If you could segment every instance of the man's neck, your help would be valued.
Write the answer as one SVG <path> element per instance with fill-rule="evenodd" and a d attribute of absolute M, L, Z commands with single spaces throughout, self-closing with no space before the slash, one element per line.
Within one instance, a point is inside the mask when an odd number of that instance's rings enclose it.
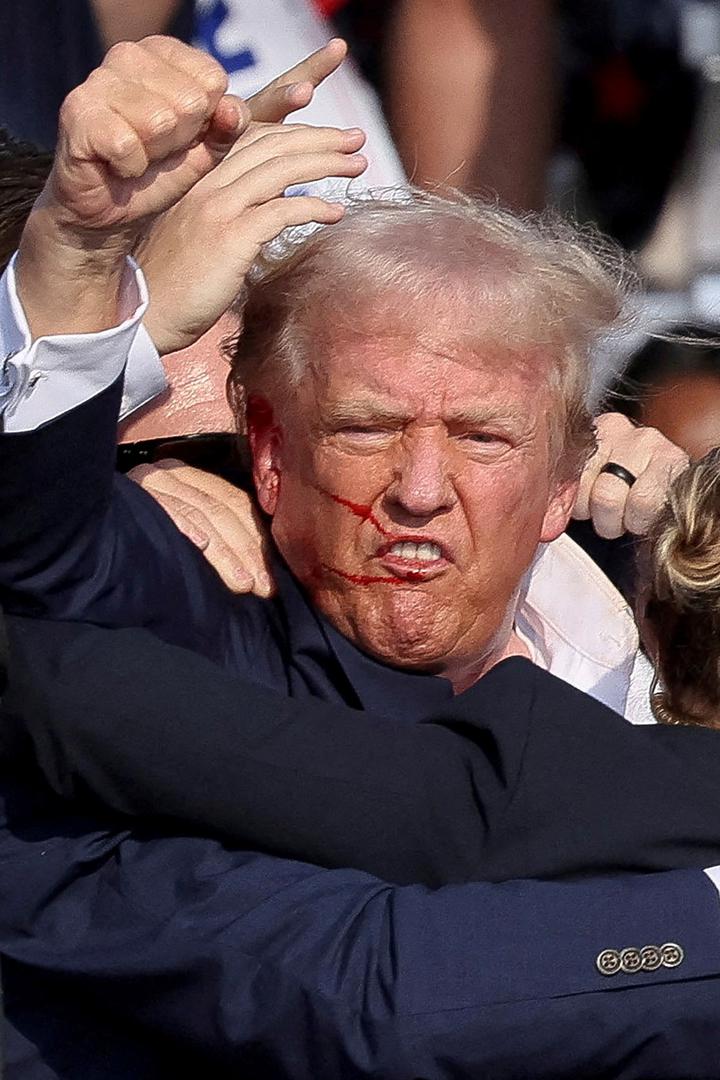
<path fill-rule="evenodd" d="M 476 661 L 468 665 L 458 666 L 457 670 L 446 669 L 441 674 L 451 682 L 456 695 L 462 693 L 473 685 L 491 669 L 503 660 L 513 656 L 518 656 L 531 659 L 529 649 L 519 636 L 513 627 L 505 639 L 503 644 L 493 649 L 484 657 L 480 663 Z"/>

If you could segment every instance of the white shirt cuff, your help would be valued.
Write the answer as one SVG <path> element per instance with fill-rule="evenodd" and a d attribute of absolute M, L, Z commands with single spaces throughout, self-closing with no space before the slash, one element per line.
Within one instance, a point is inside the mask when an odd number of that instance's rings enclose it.
<path fill-rule="evenodd" d="M 15 286 L 14 257 L 0 280 L 0 410 L 7 433 L 31 430 L 71 410 L 109 386 L 118 378 L 126 365 L 126 388 L 121 416 L 141 406 L 165 388 L 165 375 L 156 350 L 141 323 L 148 304 L 147 288 L 142 272 L 130 258 L 123 281 L 118 310 L 129 313 L 118 326 L 92 334 L 50 335 L 33 341 Z"/>
<path fill-rule="evenodd" d="M 711 881 L 720 896 L 720 866 L 717 866 L 705 869 L 705 873 Z"/>

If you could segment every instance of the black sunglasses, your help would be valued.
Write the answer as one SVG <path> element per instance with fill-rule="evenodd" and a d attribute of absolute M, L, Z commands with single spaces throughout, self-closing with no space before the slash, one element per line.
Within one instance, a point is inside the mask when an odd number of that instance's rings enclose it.
<path fill-rule="evenodd" d="M 170 438 L 159 438 L 121 444 L 117 447 L 116 468 L 124 474 L 138 465 L 152 463 L 165 458 L 176 458 L 189 465 L 224 476 L 235 482 L 247 471 L 243 466 L 241 450 L 237 436 L 230 433 L 205 433 L 194 435 L 187 435 Z"/>

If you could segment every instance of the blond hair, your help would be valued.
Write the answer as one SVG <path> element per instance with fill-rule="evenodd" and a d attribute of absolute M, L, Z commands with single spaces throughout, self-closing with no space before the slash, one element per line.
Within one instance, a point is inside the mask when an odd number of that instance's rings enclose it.
<path fill-rule="evenodd" d="M 667 722 L 720 727 L 720 449 L 715 449 L 681 473 L 671 485 L 667 503 L 648 541 L 646 618 L 651 626 L 657 645 L 657 661 L 662 690 L 652 698 L 657 719 Z"/>
<path fill-rule="evenodd" d="M 558 388 L 557 454 L 569 474 L 577 474 L 595 445 L 592 418 L 586 406 L 591 350 L 596 338 L 622 321 L 634 277 L 620 251 L 591 230 L 582 230 L 552 214 L 520 216 L 457 191 L 433 192 L 411 189 L 348 200 L 343 221 L 300 237 L 288 235 L 265 251 L 253 270 L 235 306 L 241 330 L 225 347 L 232 366 L 228 383 L 229 399 L 242 425 L 245 392 L 257 390 L 278 393 L 298 385 L 311 361 L 316 363 L 328 338 L 351 337 L 380 330 L 409 335 L 422 342 L 448 344 L 448 337 L 473 353 L 495 343 L 522 356 L 537 349 L 552 359 L 551 377 Z"/>

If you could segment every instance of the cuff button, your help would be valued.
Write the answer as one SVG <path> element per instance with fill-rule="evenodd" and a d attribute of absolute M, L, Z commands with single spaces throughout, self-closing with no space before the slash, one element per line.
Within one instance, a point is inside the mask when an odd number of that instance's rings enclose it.
<path fill-rule="evenodd" d="M 643 947 L 640 951 L 642 966 L 642 970 L 650 972 L 657 970 L 662 965 L 662 959 L 661 950 L 656 946 L 651 945 Z"/>
<path fill-rule="evenodd" d="M 661 962 L 664 967 L 669 968 L 674 968 L 680 965 L 684 959 L 684 951 L 680 946 L 674 943 L 667 943 L 661 946 Z"/>
<path fill-rule="evenodd" d="M 616 950 L 612 949 L 608 949 L 601 952 L 596 959 L 596 966 L 601 975 L 610 976 L 617 974 L 621 969 L 621 962 L 620 953 Z"/>
<path fill-rule="evenodd" d="M 641 952 L 636 948 L 625 948 L 620 954 L 620 962 L 621 970 L 626 974 L 633 974 L 641 970 L 642 964 Z"/>

